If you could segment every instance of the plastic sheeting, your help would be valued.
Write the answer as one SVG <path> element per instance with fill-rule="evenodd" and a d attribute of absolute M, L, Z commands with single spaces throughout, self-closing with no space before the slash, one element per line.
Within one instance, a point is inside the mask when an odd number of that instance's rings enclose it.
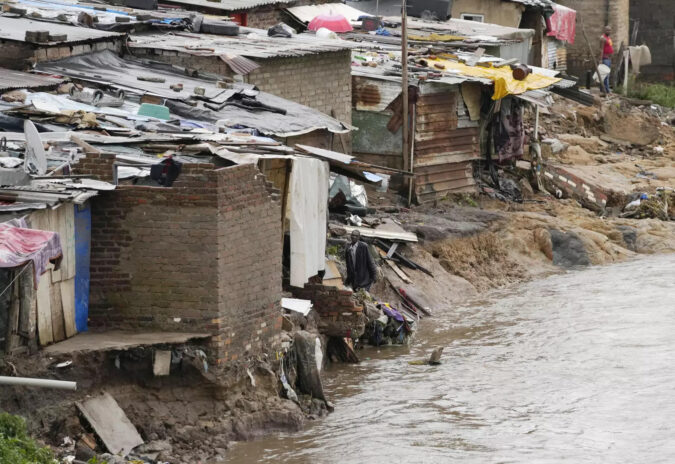
<path fill-rule="evenodd" d="M 27 228 L 26 222 L 23 219 L 0 224 L 0 268 L 12 268 L 20 266 L 30 261 L 33 261 L 34 281 L 36 288 L 41 275 L 46 271 L 49 261 L 56 261 L 63 255 L 59 235 L 55 232 L 37 230 Z"/>
<path fill-rule="evenodd" d="M 312 158 L 299 157 L 294 159 L 289 186 L 289 208 L 291 261 L 290 284 L 297 287 L 301 287 L 320 271 L 325 269 L 325 251 L 329 174 L 329 166 L 327 162 Z"/>
<path fill-rule="evenodd" d="M 560 81 L 560 78 L 554 78 L 537 74 L 529 74 L 524 80 L 520 81 L 513 78 L 511 68 L 508 66 L 496 67 L 470 66 L 454 61 L 438 59 L 427 61 L 444 64 L 446 73 L 456 72 L 461 75 L 488 79 L 494 82 L 494 87 L 493 100 L 499 100 L 509 95 L 516 95 L 524 93 L 529 90 L 533 90 L 546 88 Z"/>

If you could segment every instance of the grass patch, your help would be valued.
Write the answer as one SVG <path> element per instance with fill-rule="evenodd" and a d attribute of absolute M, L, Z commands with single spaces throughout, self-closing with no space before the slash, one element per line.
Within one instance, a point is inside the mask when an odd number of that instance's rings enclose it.
<path fill-rule="evenodd" d="M 5 413 L 0 413 L 0 463 L 25 464 L 55 464 L 57 463 L 51 450 L 40 446 L 32 439 L 28 436 L 25 422 L 23 418 Z"/>
<path fill-rule="evenodd" d="M 629 97 L 643 100 L 647 100 L 664 107 L 675 108 L 675 85 L 656 83 L 641 82 L 633 80 L 629 85 Z M 619 92 L 622 93 L 624 89 L 620 89 Z"/>

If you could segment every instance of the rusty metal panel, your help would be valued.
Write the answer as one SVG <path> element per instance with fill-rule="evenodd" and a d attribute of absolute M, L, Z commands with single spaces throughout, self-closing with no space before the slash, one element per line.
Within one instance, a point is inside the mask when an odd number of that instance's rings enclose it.
<path fill-rule="evenodd" d="M 380 80 L 357 76 L 353 76 L 352 79 L 352 107 L 357 110 L 379 112 L 384 111 L 391 102 L 396 99 L 401 92 L 400 85 L 393 82 Z"/>

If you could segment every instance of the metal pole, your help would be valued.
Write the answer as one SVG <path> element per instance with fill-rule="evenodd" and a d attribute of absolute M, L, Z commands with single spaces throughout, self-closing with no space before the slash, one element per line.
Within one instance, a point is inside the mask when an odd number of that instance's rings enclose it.
<path fill-rule="evenodd" d="M 376 0 L 376 16 L 378 19 L 379 21 L 379 0 Z"/>
<path fill-rule="evenodd" d="M 413 109 L 412 132 L 413 136 L 411 141 L 410 158 L 411 162 L 410 163 L 410 172 L 413 173 L 414 171 L 414 150 L 415 140 L 414 136 L 416 129 L 416 106 L 414 106 Z M 412 195 L 414 180 L 414 175 L 409 178 L 408 204 L 409 207 L 412 202 Z"/>
<path fill-rule="evenodd" d="M 539 105 L 535 103 L 535 115 L 534 132 L 533 136 L 535 141 L 538 141 L 539 129 L 540 109 Z"/>
<path fill-rule="evenodd" d="M 401 92 L 402 98 L 402 144 L 403 168 L 406 172 L 411 170 L 409 155 L 409 107 L 408 84 L 408 61 L 407 24 L 407 4 L 406 0 L 402 0 L 401 17 L 401 30 L 402 34 L 401 41 L 402 86 Z M 411 177 L 408 182 L 412 182 Z"/>
<path fill-rule="evenodd" d="M 0 385 L 9 385 L 20 386 L 39 387 L 72 390 L 76 390 L 76 382 L 54 380 L 48 379 L 41 379 L 17 377 L 0 376 Z"/>

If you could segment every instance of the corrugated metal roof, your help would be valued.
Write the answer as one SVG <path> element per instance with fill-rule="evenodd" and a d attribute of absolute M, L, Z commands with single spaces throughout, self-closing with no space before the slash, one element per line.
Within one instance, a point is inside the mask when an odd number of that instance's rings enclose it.
<path fill-rule="evenodd" d="M 0 68 L 0 91 L 3 91 L 15 89 L 36 88 L 47 87 L 55 87 L 64 80 L 51 77 L 35 74 L 26 73 L 24 72 Z"/>
<path fill-rule="evenodd" d="M 259 6 L 268 5 L 283 4 L 285 5 L 291 3 L 296 0 L 223 0 L 219 1 L 201 0 L 159 0 L 160 5 L 161 4 L 179 5 L 187 9 L 200 10 L 217 10 L 226 12 L 231 11 L 248 10 Z"/>
<path fill-rule="evenodd" d="M 171 50 L 198 56 L 240 55 L 245 57 L 262 59 L 279 57 L 302 56 L 327 52 L 332 52 L 356 48 L 363 48 L 362 44 L 341 40 L 319 39 L 313 34 L 298 34 L 290 38 L 268 37 L 265 32 L 251 29 L 255 33 L 255 37 L 250 35 L 233 37 L 205 34 L 194 35 L 190 34 L 158 34 L 133 36 L 133 40 L 128 43 L 130 48 L 146 48 L 164 50 Z"/>
<path fill-rule="evenodd" d="M 42 43 L 39 45 L 55 45 L 61 43 L 67 43 L 97 41 L 108 39 L 122 38 L 123 34 L 81 27 L 77 27 L 50 22 L 33 20 L 25 18 L 13 18 L 0 16 L 0 40 L 9 40 L 21 42 L 26 42 L 25 37 L 26 31 L 45 30 L 50 32 L 50 34 L 67 34 L 66 40 L 61 42 L 54 42 Z"/>

